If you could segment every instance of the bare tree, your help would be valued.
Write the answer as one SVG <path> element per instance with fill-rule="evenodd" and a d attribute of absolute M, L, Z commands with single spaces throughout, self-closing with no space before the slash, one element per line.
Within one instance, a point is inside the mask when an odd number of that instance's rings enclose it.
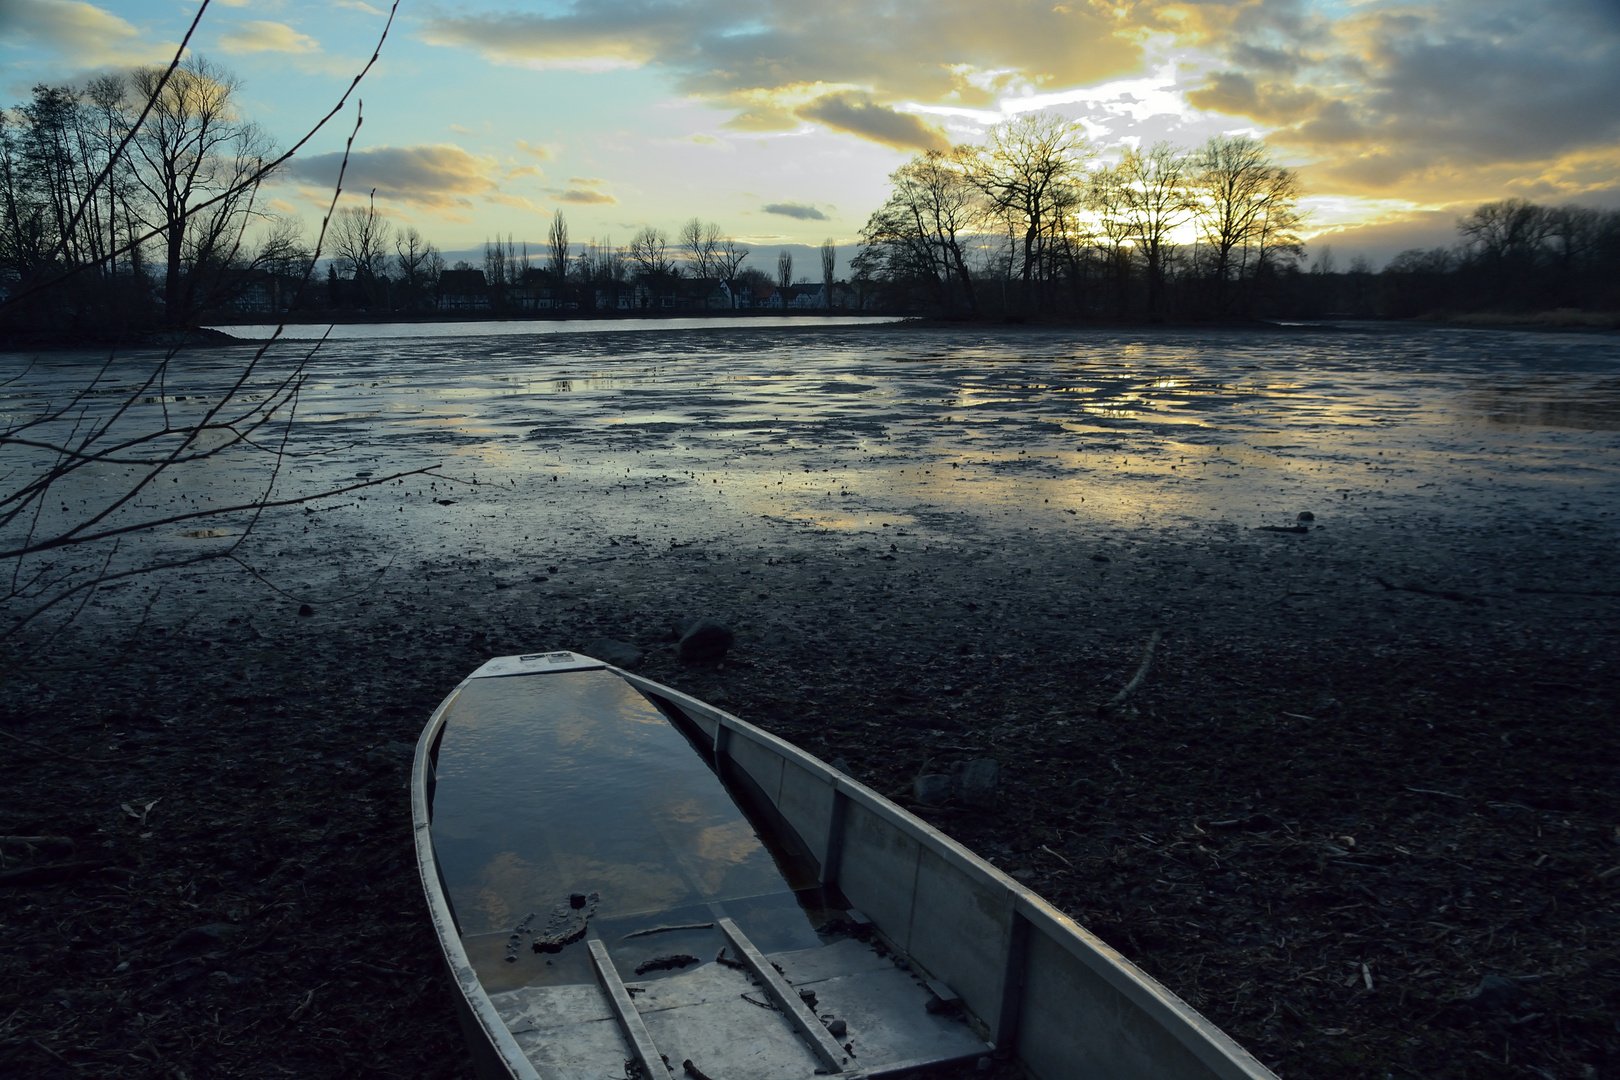
<path fill-rule="evenodd" d="M 1276 164 L 1267 145 L 1247 136 L 1217 136 L 1209 140 L 1193 154 L 1191 186 L 1201 242 L 1208 256 L 1210 273 L 1216 284 L 1215 312 L 1224 316 L 1245 281 L 1264 268 L 1266 247 L 1276 247 L 1278 236 L 1290 232 L 1297 221 L 1297 186 L 1292 173 Z M 1241 287 L 1235 291 L 1231 286 L 1234 280 Z"/>
<path fill-rule="evenodd" d="M 408 307 L 414 310 L 423 307 L 436 288 L 444 266 L 442 255 L 434 244 L 424 239 L 415 227 L 407 227 L 395 237 L 395 272 Z"/>
<path fill-rule="evenodd" d="M 1103 168 L 1088 175 L 1084 204 L 1092 213 L 1095 221 L 1094 242 L 1101 248 L 1102 256 L 1112 276 L 1117 317 L 1122 319 L 1128 316 L 1130 301 L 1130 283 L 1134 258 L 1131 242 L 1136 230 L 1123 176 L 1118 169 Z"/>
<path fill-rule="evenodd" d="M 718 224 L 713 222 L 704 223 L 694 216 L 681 227 L 680 245 L 692 270 L 692 277 L 703 278 L 717 276 L 717 253 L 724 236 Z"/>
<path fill-rule="evenodd" d="M 1111 173 L 1110 181 L 1116 185 L 1132 240 L 1147 265 L 1147 308 L 1150 321 L 1160 321 L 1166 262 L 1173 248 L 1173 233 L 1191 218 L 1196 206 L 1189 189 L 1189 158 L 1168 143 L 1161 142 L 1148 150 L 1128 149 Z"/>
<path fill-rule="evenodd" d="M 152 105 L 134 140 L 134 175 L 146 197 L 140 203 L 146 223 L 163 238 L 165 253 L 164 295 L 169 323 L 182 326 L 196 309 L 208 282 L 208 270 L 231 260 L 254 211 L 254 201 L 272 149 L 266 135 L 239 115 L 234 99 L 241 85 L 235 76 L 200 56 L 191 56 L 171 72 L 149 67 L 137 69 L 132 77 L 133 93 Z"/>
<path fill-rule="evenodd" d="M 778 287 L 785 290 L 792 282 L 793 256 L 787 249 L 780 249 L 777 264 L 777 281 Z"/>
<path fill-rule="evenodd" d="M 44 391 L 0 421 L 0 448 L 16 466 L 0 480 L 0 633 L 0 640 L 14 641 L 53 612 L 59 627 L 72 621 L 98 589 L 153 572 L 226 560 L 254 574 L 241 547 L 266 513 L 360 488 L 389 483 L 424 470 L 374 477 L 334 488 L 288 494 L 280 486 L 292 425 L 313 349 L 271 356 L 281 329 L 226 373 L 225 385 L 205 399 L 170 394 L 178 345 L 153 362 L 110 356 L 59 400 Z M 145 83 L 147 98 L 101 171 L 82 193 L 100 198 L 110 176 L 132 155 L 143 170 L 171 161 L 177 214 L 145 234 L 130 228 L 104 257 L 126 257 L 152 238 L 191 229 L 199 211 L 235 206 L 245 213 L 265 168 L 242 175 L 230 169 L 207 180 L 215 192 L 200 201 L 205 166 L 191 167 L 180 154 L 163 157 L 175 145 L 209 146 L 182 105 L 195 86 L 171 93 L 171 77 L 181 73 L 191 35 L 209 7 L 203 0 L 167 72 Z M 232 459 L 244 467 L 249 489 L 240 499 L 187 499 L 167 482 L 211 475 Z M 199 534 L 230 538 L 199 553 L 145 546 L 141 536 L 210 521 L 230 527 Z M 376 61 L 392 23 L 392 12 L 372 56 L 337 103 L 296 145 L 301 146 L 335 116 Z M 312 251 L 301 261 L 306 285 L 325 238 L 354 139 L 351 132 L 333 198 Z M 67 235 L 57 238 L 54 259 L 85 240 L 75 234 L 96 221 L 82 204 L 65 223 Z M 10 663 L 25 658 L 11 645 L 3 654 Z M 0 302 L 1 313 L 24 299 L 15 295 Z M 222 175 L 237 175 L 234 186 L 223 186 Z"/>
<path fill-rule="evenodd" d="M 1024 303 L 1028 304 L 1033 276 L 1046 257 L 1046 247 L 1064 220 L 1065 212 L 1079 201 L 1076 188 L 1084 165 L 1094 154 L 1080 125 L 1048 113 L 1030 113 L 993 128 L 968 173 L 973 183 L 984 193 L 994 211 L 1004 219 L 1008 233 L 1021 247 Z"/>
<path fill-rule="evenodd" d="M 824 292 L 823 306 L 830 310 L 833 305 L 833 292 L 835 281 L 837 251 L 835 239 L 830 237 L 824 240 L 819 251 L 823 277 Z"/>
<path fill-rule="evenodd" d="M 554 213 L 550 226 L 548 238 L 549 267 L 559 291 L 567 280 L 570 246 L 568 228 L 566 221 L 561 211 L 557 209 Z"/>
<path fill-rule="evenodd" d="M 357 290 L 369 300 L 374 300 L 388 263 L 388 251 L 394 240 L 391 226 L 376 210 L 374 202 L 369 201 L 365 207 L 349 206 L 338 210 L 330 226 L 329 238 L 334 259 L 343 274 L 354 282 Z"/>
<path fill-rule="evenodd" d="M 749 249 L 741 247 L 733 238 L 727 237 L 717 245 L 715 255 L 715 267 L 717 276 L 728 283 L 734 283 L 743 264 L 750 254 Z M 734 287 L 732 293 L 732 308 L 737 307 Z"/>
<path fill-rule="evenodd" d="M 628 257 L 640 274 L 649 277 L 667 275 L 675 269 L 669 258 L 667 235 L 655 227 L 647 226 L 638 231 L 632 239 L 628 251 Z"/>
<path fill-rule="evenodd" d="M 959 295 L 971 315 L 976 309 L 975 288 L 964 249 L 967 238 L 984 225 L 987 205 L 981 192 L 968 176 L 974 153 L 969 147 L 946 153 L 932 150 L 908 162 L 889 176 L 894 190 L 886 203 L 871 216 L 861 233 L 867 252 L 875 253 L 861 264 L 870 272 L 879 263 L 892 280 L 926 280 L 944 311 L 955 311 Z"/>

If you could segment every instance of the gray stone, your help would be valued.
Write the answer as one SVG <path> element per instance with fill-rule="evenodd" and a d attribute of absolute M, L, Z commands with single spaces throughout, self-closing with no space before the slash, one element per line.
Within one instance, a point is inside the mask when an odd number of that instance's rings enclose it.
<path fill-rule="evenodd" d="M 193 927 L 183 931 L 171 941 L 165 952 L 166 957 L 190 957 L 214 951 L 225 946 L 230 940 L 241 932 L 241 928 L 230 924 L 212 923 Z"/>
<path fill-rule="evenodd" d="M 717 663 L 723 660 L 734 641 L 732 629 L 717 621 L 707 618 L 687 619 L 676 626 L 681 635 L 676 648 L 677 657 L 681 662 L 694 664 Z"/>
<path fill-rule="evenodd" d="M 954 787 L 953 776 L 946 774 L 930 774 L 918 777 L 914 783 L 914 796 L 917 803 L 926 806 L 938 806 L 946 802 L 952 796 Z"/>
<path fill-rule="evenodd" d="M 953 764 L 952 775 L 954 794 L 962 802 L 973 807 L 988 808 L 994 806 L 999 775 L 999 762 L 990 758 L 979 758 Z"/>
<path fill-rule="evenodd" d="M 605 637 L 598 637 L 587 644 L 581 651 L 591 657 L 621 668 L 633 668 L 639 664 L 643 655 L 642 651 L 632 644 Z"/>

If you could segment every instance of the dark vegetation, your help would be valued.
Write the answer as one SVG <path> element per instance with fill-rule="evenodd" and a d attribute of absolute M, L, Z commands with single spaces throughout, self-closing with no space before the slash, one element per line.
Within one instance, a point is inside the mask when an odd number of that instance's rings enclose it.
<path fill-rule="evenodd" d="M 50 661 L 6 682 L 0 712 L 10 765 L 0 816 L 8 840 L 0 909 L 0 1070 L 9 1076 L 469 1076 L 412 862 L 406 780 L 415 737 L 442 694 L 485 657 L 615 635 L 650 649 L 643 670 L 797 742 L 904 804 L 918 775 L 987 755 L 1003 765 L 997 806 L 913 809 L 1048 896 L 1288 1077 L 1593 1078 L 1620 1068 L 1620 945 L 1613 596 L 1619 591 L 1589 525 L 1498 526 L 1433 534 L 1249 532 L 1188 543 L 1144 531 L 1067 545 L 874 553 L 805 541 L 770 553 L 711 545 L 567 566 L 538 584 L 522 565 L 425 565 L 378 593 L 297 615 L 296 605 L 230 597 L 188 619 L 164 617 L 121 650 L 111 626 L 66 636 Z M 721 669 L 683 667 L 660 641 L 678 615 L 714 612 L 737 629 L 737 643 Z M 1153 629 L 1167 631 L 1145 683 L 1106 720 L 1095 713 L 1132 675 Z"/>
<path fill-rule="evenodd" d="M 1613 325 L 1620 310 L 1620 212 L 1570 206 L 1547 208 L 1516 199 L 1484 204 L 1458 222 L 1459 241 L 1454 247 L 1404 252 L 1378 273 L 1362 258 L 1341 271 L 1325 247 L 1305 272 L 1298 181 L 1257 139 L 1220 136 L 1189 152 L 1163 143 L 1144 150 L 1126 150 L 1117 164 L 1099 166 L 1079 126 L 1047 116 L 1029 116 L 993 129 L 986 144 L 924 153 L 891 175 L 891 197 L 867 222 L 852 284 L 862 306 L 964 319 L 1198 323 L 1273 318 L 1414 318 L 1489 311 L 1508 320 L 1563 309 L 1568 325 Z"/>

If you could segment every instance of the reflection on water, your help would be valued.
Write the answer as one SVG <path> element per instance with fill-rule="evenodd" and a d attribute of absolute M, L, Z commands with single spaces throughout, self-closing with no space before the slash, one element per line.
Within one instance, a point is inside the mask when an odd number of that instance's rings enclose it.
<path fill-rule="evenodd" d="M 632 967 L 657 953 L 705 948 L 709 959 L 723 942 L 711 928 L 630 938 L 634 930 L 713 922 L 707 903 L 725 902 L 727 913 L 776 949 L 817 945 L 807 914 L 818 901 L 793 895 L 810 882 L 789 880 L 704 760 L 656 707 L 616 675 L 601 670 L 471 680 L 448 709 L 438 760 L 432 810 L 433 848 L 471 960 L 490 989 L 538 982 L 591 981 L 582 940 L 554 953 L 539 954 L 509 936 L 521 924 L 538 930 L 572 894 L 600 894 L 591 924 Z"/>
<path fill-rule="evenodd" d="M 441 337 L 343 339 L 323 347 L 301 404 L 280 496 L 341 484 L 362 472 L 439 464 L 456 482 L 413 481 L 357 497 L 332 518 L 265 521 L 257 529 L 271 552 L 341 521 L 348 545 L 421 557 L 601 558 L 712 537 L 763 544 L 809 530 L 893 541 L 877 522 L 905 522 L 920 544 L 988 540 L 986 533 L 1280 524 L 1309 509 L 1320 524 L 1557 513 L 1611 516 L 1620 487 L 1620 341 L 1611 336 L 1467 332 L 1435 327 L 1327 327 L 1278 331 L 1123 331 L 843 326 L 802 321 L 779 327 L 753 320 L 715 331 L 697 323 L 640 325 L 636 334 L 477 337 L 473 324 L 455 324 Z M 185 354 L 168 383 L 181 411 L 230 383 L 235 352 Z M 78 376 L 54 358 L 0 392 L 0 408 L 18 411 L 65 398 Z M 262 474 L 262 458 L 244 452 L 239 470 L 215 461 L 207 479 L 161 497 L 232 498 Z"/>
<path fill-rule="evenodd" d="M 688 903 L 790 890 L 767 851 L 720 783 L 687 741 L 651 703 L 612 672 L 591 671 L 473 680 L 459 693 L 448 714 L 438 764 L 433 825 L 434 843 L 462 932 L 471 935 L 509 928 L 530 911 L 544 912 L 571 893 L 600 892 L 602 917 L 671 908 Z"/>

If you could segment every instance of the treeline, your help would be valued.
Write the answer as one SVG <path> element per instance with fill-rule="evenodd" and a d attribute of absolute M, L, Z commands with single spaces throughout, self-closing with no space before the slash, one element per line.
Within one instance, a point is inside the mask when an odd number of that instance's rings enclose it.
<path fill-rule="evenodd" d="M 1335 273 L 1330 261 L 1318 260 L 1321 280 L 1312 291 L 1320 306 L 1352 316 L 1399 318 L 1480 311 L 1519 315 L 1566 310 L 1620 312 L 1620 211 L 1567 206 L 1547 207 L 1517 198 L 1484 204 L 1458 222 L 1459 239 L 1453 246 L 1403 251 L 1374 276 L 1366 266 L 1354 267 L 1346 274 Z"/>
<path fill-rule="evenodd" d="M 855 261 L 856 280 L 888 306 L 961 317 L 1048 316 L 1118 319 L 1218 319 L 1273 314 L 1281 280 L 1293 275 L 1303 254 L 1297 176 L 1274 160 L 1266 145 L 1248 137 L 1216 137 L 1191 152 L 1165 144 L 1125 150 L 1116 164 L 1102 165 L 1080 125 L 1046 114 L 1030 114 L 992 129 L 985 143 L 922 154 L 892 174 L 892 194 L 862 229 L 863 250 Z"/>
<path fill-rule="evenodd" d="M 241 288 L 248 272 L 259 269 L 292 275 L 308 268 L 309 254 L 299 221 L 273 213 L 263 203 L 260 189 L 275 155 L 271 139 L 236 107 L 240 83 L 231 73 L 201 57 L 191 57 L 171 73 L 155 67 L 97 77 L 83 87 L 38 85 L 27 102 L 0 112 L 0 298 L 7 331 L 39 326 L 62 330 L 187 324 Z"/>
<path fill-rule="evenodd" d="M 1127 321 L 1214 321 L 1259 318 L 1404 318 L 1484 311 L 1518 313 L 1563 309 L 1620 310 L 1620 212 L 1507 201 L 1484 204 L 1458 223 L 1460 239 L 1453 247 L 1403 252 L 1380 273 L 1360 259 L 1341 272 L 1325 249 L 1305 272 L 1299 180 L 1257 140 L 1242 136 L 1219 136 L 1190 151 L 1165 144 L 1125 150 L 1116 163 L 1102 166 L 1079 125 L 1046 115 L 1029 115 L 993 129 L 984 143 L 921 154 L 891 175 L 891 197 L 866 223 L 852 283 L 865 305 L 962 319 L 1047 317 Z"/>

